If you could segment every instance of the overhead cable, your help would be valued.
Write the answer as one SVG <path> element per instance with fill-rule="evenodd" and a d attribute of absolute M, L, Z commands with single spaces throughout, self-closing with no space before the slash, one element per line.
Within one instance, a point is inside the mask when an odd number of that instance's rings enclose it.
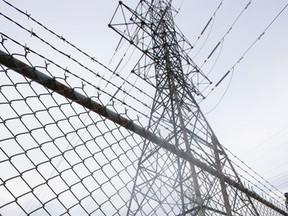
<path fill-rule="evenodd" d="M 224 75 L 224 76 L 220 78 L 220 79 L 207 95 L 206 97 L 211 94 L 211 92 L 215 90 L 215 88 L 219 86 L 219 84 L 223 82 L 223 81 L 230 73 L 234 71 L 235 67 L 242 61 L 247 54 L 255 45 L 259 40 L 261 40 L 263 36 L 266 32 L 271 26 L 280 16 L 288 6 L 288 2 L 282 9 L 273 19 L 267 26 L 264 30 L 254 41 L 245 51 L 240 57 L 233 65 Z M 231 29 L 223 36 L 225 37 L 221 38 L 224 40 L 224 39 Z M 245 11 L 250 4 L 248 3 L 244 9 Z M 217 105 L 211 110 L 214 110 L 219 104 L 218 102 Z M 222 101 L 223 97 L 223 95 L 221 99 Z M 225 93 L 224 94 L 225 96 Z"/>

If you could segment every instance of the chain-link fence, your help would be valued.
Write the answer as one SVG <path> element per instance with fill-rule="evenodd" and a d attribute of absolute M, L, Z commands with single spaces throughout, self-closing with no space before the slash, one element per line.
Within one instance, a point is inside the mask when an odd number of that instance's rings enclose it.
<path fill-rule="evenodd" d="M 61 36 L 44 26 L 28 14 L 3 1 L 1 5 L 0 25 L 7 28 L 0 28 L 0 57 L 1 61 L 0 68 L 0 171 L 0 214 L 7 215 L 125 215 L 129 206 L 136 174 L 144 140 L 149 139 L 161 146 L 161 130 L 151 134 L 143 128 L 148 124 L 155 88 L 152 83 L 139 78 L 135 73 L 121 73 L 121 62 L 128 61 L 131 56 L 138 58 L 134 51 L 121 53 L 121 61 L 114 65 L 115 70 L 111 70 Z M 162 145 L 175 154 L 181 154 L 175 147 Z M 273 201 L 274 205 L 283 210 L 283 205 Z M 9 15 L 3 11 L 15 11 Z M 264 211 L 270 214 L 269 210 Z M 165 124 L 160 125 L 165 128 Z M 153 211 L 148 214 L 153 215 Z"/>
<path fill-rule="evenodd" d="M 54 92 L 24 76 L 1 64 L 0 69 L 1 90 L 0 95 L 1 118 L 0 125 L 1 136 L 0 157 L 0 214 L 5 215 L 115 215 L 124 215 L 131 192 L 139 155 L 141 151 L 142 138 L 135 134 L 90 110 Z M 106 68 L 95 59 L 47 28 L 24 12 L 19 10 L 6 2 L 1 2 L 1 24 L 5 29 L 1 28 L 1 43 L 0 48 L 4 53 L 9 54 L 50 78 L 107 107 L 123 116 L 134 116 L 136 121 L 141 109 L 149 107 L 136 96 L 140 92 L 142 99 L 151 97 L 147 93 L 141 92 L 139 88 L 134 88 L 133 92 L 127 92 L 137 80 L 126 79 Z M 7 14 L 11 9 L 16 15 Z M 135 110 L 133 103 L 139 104 Z M 26 44 L 27 39 L 30 43 Z"/>
<path fill-rule="evenodd" d="M 130 197 L 132 182 L 142 141 L 140 137 L 115 124 L 108 119 L 100 116 L 70 100 L 59 95 L 1 65 L 0 75 L 1 79 L 1 95 L 0 99 L 1 111 L 1 135 L 0 161 L 1 170 L 0 197 L 1 214 L 6 215 L 24 215 L 28 214 L 35 215 L 79 215 L 86 214 L 104 215 L 123 214 L 123 209 L 127 209 L 127 203 Z M 28 63 L 29 53 L 17 54 L 18 58 L 24 59 Z M 47 67 L 34 67 L 35 69 L 50 72 Z M 2 41 L 2 49 L 6 42 Z M 64 78 L 61 83 L 66 83 Z"/>

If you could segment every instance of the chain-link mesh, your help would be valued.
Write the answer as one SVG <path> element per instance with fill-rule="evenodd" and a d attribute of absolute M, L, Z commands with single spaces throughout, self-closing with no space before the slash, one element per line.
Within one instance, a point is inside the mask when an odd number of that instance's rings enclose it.
<path fill-rule="evenodd" d="M 29 79 L 16 73 L 10 68 L 0 65 L 1 90 L 0 95 L 1 118 L 0 123 L 0 168 L 1 172 L 0 191 L 0 214 L 5 215 L 115 215 L 124 215 L 131 192 L 141 146 L 142 138 L 117 125 L 108 119 L 100 116 L 70 100 L 65 98 Z M 46 29 L 32 19 L 27 19 L 27 15 L 19 10 L 13 18 L 12 12 L 8 15 L 4 13 L 11 10 L 11 6 L 1 2 L 1 28 L 1 41 L 0 49 L 6 53 L 11 55 L 44 74 L 94 100 L 125 116 L 131 113 L 136 119 L 139 111 L 131 106 L 131 100 L 139 106 L 146 106 L 136 96 L 140 89 L 134 88 L 134 95 L 124 92 L 133 85 L 127 80 L 110 71 L 104 71 L 96 60 L 70 44 L 62 37 Z M 142 92 L 142 97 L 149 98 L 148 94 Z M 22 41 L 30 41 L 28 45 Z M 95 68 L 104 72 L 96 72 Z M 52 37 L 49 42 L 45 41 Z"/>
<path fill-rule="evenodd" d="M 87 214 L 104 215 L 122 214 L 126 206 L 132 186 L 132 181 L 135 174 L 135 166 L 140 150 L 142 139 L 123 128 L 121 128 L 110 121 L 50 91 L 36 83 L 24 77 L 17 74 L 10 69 L 1 66 L 0 74 L 1 78 L 1 94 L 0 98 L 1 112 L 1 120 L 0 125 L 1 129 L 1 158 L 0 162 L 1 170 L 0 199 L 1 213 L 4 215 L 12 213 L 16 215 L 32 214 L 37 215 L 60 215 L 64 214 L 75 215 Z M 29 54 L 25 56 L 16 55 L 28 59 Z"/>
<path fill-rule="evenodd" d="M 155 88 L 152 83 L 139 78 L 136 74 L 123 72 L 120 64 L 111 65 L 116 70 L 111 70 L 72 44 L 63 37 L 48 29 L 28 14 L 3 1 L 1 2 L 0 25 L 6 27 L 0 29 L 1 38 L 0 49 L 7 55 L 19 60 L 35 71 L 39 72 L 46 77 L 50 77 L 53 83 L 44 83 L 39 76 L 33 80 L 15 72 L 17 68 L 0 65 L 0 166 L 0 214 L 7 215 L 126 215 L 139 162 L 145 137 L 140 136 L 112 121 L 107 117 L 100 115 L 74 101 L 69 98 L 69 92 L 65 92 L 67 97 L 62 96 L 46 87 L 56 83 L 60 83 L 86 98 L 96 101 L 110 110 L 142 126 L 148 125 L 149 117 Z M 262 215 L 275 215 L 272 209 L 263 208 L 262 202 L 254 201 L 255 205 Z M 131 56 L 121 62 L 127 61 L 132 56 L 138 58 L 133 49 L 130 53 L 118 54 L 124 56 Z M 151 209 L 146 215 L 154 215 L 162 209 Z M 282 205 L 273 200 L 275 205 L 282 209 Z M 230 187 L 228 193 L 234 193 L 234 188 Z M 156 135 L 161 137 L 161 131 L 156 131 Z M 167 163 L 167 170 L 174 172 Z M 203 180 L 202 184 L 209 184 Z M 172 210 L 169 214 L 176 214 Z M 267 194 L 274 192 L 270 190 Z M 166 130 L 165 125 L 161 125 Z"/>

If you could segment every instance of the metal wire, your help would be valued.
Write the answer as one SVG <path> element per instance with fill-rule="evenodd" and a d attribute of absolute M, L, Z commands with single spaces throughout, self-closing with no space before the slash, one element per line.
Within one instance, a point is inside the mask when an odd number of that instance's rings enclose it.
<path fill-rule="evenodd" d="M 91 110 L 80 105 L 70 99 L 59 95 L 42 85 L 24 76 L 15 73 L 16 68 L 0 65 L 0 129 L 1 133 L 0 140 L 0 214 L 5 215 L 13 214 L 18 215 L 122 215 L 126 214 L 144 138 L 112 121 L 107 117 L 96 114 Z M 50 42 L 45 38 L 50 31 L 42 25 L 44 32 L 37 28 L 31 29 L 29 25 L 15 21 L 12 15 L 7 15 L 1 10 L 1 21 L 6 23 L 14 31 L 12 35 L 0 29 L 1 38 L 0 49 L 25 63 L 30 68 L 39 71 L 43 74 L 92 100 L 96 100 L 101 104 L 118 114 L 141 125 L 148 125 L 150 108 L 155 88 L 133 74 L 126 80 L 120 74 L 116 74 L 112 82 L 109 78 L 111 74 L 106 75 L 91 69 L 96 67 L 87 53 L 85 61 L 79 56 L 79 48 L 73 47 L 76 52 L 66 47 L 60 50 L 55 41 Z M 255 200 L 255 204 L 260 209 L 261 215 L 277 215 L 259 201 Z M 166 168 L 169 172 L 173 172 L 173 164 L 166 164 Z M 27 45 L 22 40 L 28 36 L 32 42 Z M 174 211 L 166 211 L 163 206 L 163 211 L 168 215 L 174 215 Z M 232 186 L 227 189 L 232 195 L 236 191 Z M 155 214 L 161 210 L 156 209 L 146 214 Z M 163 123 L 163 130 L 170 130 Z M 168 198 L 164 188 L 162 194 Z M 58 41 L 63 41 L 63 37 L 58 37 Z M 101 83 L 98 87 L 93 83 Z M 176 156 L 170 153 L 169 157 Z M 204 157 L 199 154 L 197 158 Z"/>

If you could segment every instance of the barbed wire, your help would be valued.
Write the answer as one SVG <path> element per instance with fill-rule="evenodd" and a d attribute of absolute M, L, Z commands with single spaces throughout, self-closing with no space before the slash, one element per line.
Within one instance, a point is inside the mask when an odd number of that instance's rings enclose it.
<path fill-rule="evenodd" d="M 10 3 L 4 0 L 3 0 L 6 4 L 10 6 L 22 14 L 26 16 L 30 20 L 31 20 L 46 30 L 50 33 L 56 36 L 57 38 L 66 43 L 87 57 L 101 66 L 114 75 L 121 79 L 123 82 L 128 84 L 135 89 L 136 89 L 149 98 L 153 100 L 153 98 L 148 94 L 136 86 L 129 82 L 130 81 L 124 78 L 118 73 L 114 70 L 112 70 L 106 66 L 90 55 L 83 51 L 79 48 L 70 42 L 62 36 L 59 35 L 35 19 L 29 14 L 19 9 Z M 1 15 L 15 24 L 24 30 L 32 36 L 35 37 L 61 54 L 65 56 L 75 62 L 88 71 L 99 77 L 99 73 L 96 73 L 92 70 L 87 67 L 76 59 L 71 56 L 71 54 L 68 54 L 60 50 L 55 47 L 50 43 L 46 41 L 42 38 L 35 32 L 34 33 L 33 29 L 30 30 L 26 28 L 19 23 L 6 16 L 2 13 L 0 13 Z M 110 83 L 106 81 L 102 76 L 102 79 L 108 83 Z M 120 91 L 124 91 L 121 88 Z"/>
<path fill-rule="evenodd" d="M 15 214 L 38 214 L 42 213 L 61 215 L 90 214 L 110 214 L 121 215 L 126 208 L 133 183 L 141 148 L 142 138 L 103 117 L 97 116 L 87 109 L 77 105 L 69 99 L 58 96 L 53 92 L 22 76 L 15 75 L 12 69 L 1 65 L 0 70 L 1 83 L 0 104 L 5 111 L 0 120 L 0 127 L 3 132 L 0 150 L 1 157 L 0 164 L 6 170 L 11 167 L 10 172 L 1 177 L 0 189 L 8 200 L 3 202 L 0 207 L 2 211 L 7 211 L 11 206 L 15 208 Z M 115 105 L 114 100 L 128 108 L 145 119 L 149 119 L 149 114 L 135 108 L 133 102 L 139 103 L 146 109 L 150 109 L 148 104 L 142 101 L 140 96 L 146 96 L 150 101 L 153 97 L 136 86 L 136 92 L 131 93 L 124 90 L 124 83 L 128 83 L 131 88 L 135 86 L 135 82 L 129 82 L 119 75 L 115 74 L 121 81 L 119 85 L 99 74 L 94 72 L 71 55 L 58 49 L 38 35 L 34 30 L 29 30 L 1 12 L 2 17 L 7 18 L 27 33 L 36 38 L 57 52 L 71 60 L 87 71 L 93 73 L 96 77 L 115 89 L 112 93 L 106 91 L 80 76 L 60 63 L 53 60 L 1 32 L 1 40 L 0 47 L 13 57 L 14 56 L 21 58 L 32 68 L 43 71 L 53 78 L 62 82 L 74 90 L 82 93 L 88 98 L 96 98 L 99 102 L 129 118 L 129 114 L 126 110 Z M 108 99 L 98 96 L 90 96 L 85 85 L 89 86 L 94 90 L 105 95 Z M 10 52 L 10 43 L 19 47 L 22 52 Z M 45 62 L 44 66 L 36 65 L 35 55 Z M 73 76 L 80 84 L 75 86 L 68 76 Z M 205 160 L 208 154 L 213 154 L 207 152 L 207 155 L 196 154 L 197 158 Z M 60 69 L 62 75 L 56 75 L 51 66 Z M 126 97 L 131 98 L 131 102 L 127 103 L 122 99 Z M 115 95 L 121 91 L 125 96 L 121 98 Z M 12 188 L 18 183 L 22 188 Z M 32 19 L 30 15 L 25 14 L 28 18 Z M 106 68 L 109 72 L 116 72 Z M 142 123 L 137 118 L 136 122 Z M 7 1 L 3 1 L 10 5 Z"/>
<path fill-rule="evenodd" d="M 10 78 L 11 84 L 2 85 L 1 96 L 5 97 L 6 90 L 11 90 L 13 86 L 19 92 L 19 97 L 12 100 L 6 98 L 14 112 L 18 113 L 15 103 L 22 102 L 31 110 L 30 113 L 25 113 L 17 117 L 5 118 L 5 115 L 1 117 L 6 119 L 0 123 L 6 125 L 6 129 L 10 130 L 11 135 L 1 140 L 1 152 L 9 152 L 8 143 L 9 140 L 17 142 L 17 146 L 21 148 L 21 152 L 15 154 L 7 155 L 7 159 L 1 160 L 1 164 L 5 163 L 7 167 L 12 162 L 13 167 L 17 170 L 17 175 L 13 174 L 10 178 L 4 178 L 0 186 L 6 188 L 7 192 L 4 192 L 3 196 L 7 196 L 7 193 L 12 194 L 16 200 L 1 205 L 1 210 L 5 209 L 5 207 L 15 203 L 22 210 L 19 215 L 25 213 L 26 214 L 39 213 L 39 211 L 44 209 L 47 214 L 51 214 L 52 210 L 46 210 L 45 206 L 50 202 L 57 201 L 60 205 L 65 206 L 65 211 L 60 214 L 69 213 L 71 209 L 77 206 L 86 214 L 90 214 L 87 209 L 82 203 L 87 197 L 92 198 L 93 205 L 100 202 L 99 199 L 95 199 L 85 192 L 101 191 L 108 196 L 108 194 L 102 187 L 107 184 L 114 188 L 117 186 L 112 184 L 109 179 L 118 178 L 122 178 L 120 173 L 125 171 L 137 161 L 134 150 L 137 146 L 119 150 L 119 142 L 126 142 L 126 139 L 134 135 L 128 133 L 122 133 L 122 139 L 117 132 L 117 139 L 113 142 L 102 138 L 111 133 L 113 138 L 113 131 L 119 131 L 118 127 L 113 128 L 105 122 L 105 119 L 100 119 L 96 122 L 94 121 L 95 117 L 92 117 L 89 110 L 80 112 L 75 110 L 70 101 L 61 99 L 51 92 L 41 94 L 38 88 L 35 96 L 26 98 L 22 96 L 17 86 L 24 85 L 31 86 L 31 81 L 23 81 L 15 83 L 13 79 Z M 15 182 L 24 181 L 25 185 L 31 185 L 31 179 L 33 175 L 26 180 L 26 174 L 33 172 L 37 172 L 42 178 L 47 180 L 45 181 L 36 182 L 36 186 L 29 186 L 29 190 L 33 193 L 28 192 L 22 193 L 16 197 L 17 193 L 7 186 L 11 182 Z M 114 175 L 99 185 L 100 187 L 93 189 L 86 187 L 85 179 L 91 178 L 95 182 L 99 182 L 98 174 L 94 174 L 109 165 L 112 169 L 108 173 L 114 170 Z M 69 123 L 70 120 L 76 118 L 81 122 L 81 115 L 88 115 L 91 123 L 83 125 L 83 127 L 75 128 L 73 123 Z M 63 117 L 57 117 L 53 114 L 52 110 L 60 108 L 64 106 L 70 106 L 75 114 L 62 112 Z M 17 129 L 10 128 L 9 123 L 20 119 L 21 124 L 25 127 L 26 132 L 17 132 Z M 19 170 L 18 166 L 14 165 L 18 159 L 18 157 L 22 157 L 22 163 L 26 160 L 30 161 L 32 165 L 23 170 Z M 24 149 L 24 140 L 20 138 L 30 134 L 36 145 Z M 65 201 L 61 196 L 67 193 L 71 193 L 76 202 L 70 206 L 66 206 Z M 35 111 L 31 106 L 29 100 L 35 98 L 44 106 L 44 109 Z M 39 112 L 43 115 L 44 112 L 48 114 L 53 121 L 45 123 L 37 117 Z M 64 177 L 65 173 L 72 171 L 78 180 L 71 184 L 68 178 Z M 41 131 L 50 138 L 47 141 L 41 142 L 39 136 L 35 136 L 36 131 Z M 108 157 L 103 161 L 98 161 L 95 157 L 101 155 L 108 150 L 113 152 L 114 147 L 115 149 L 114 156 L 105 153 L 103 158 Z M 117 168 L 110 165 L 114 160 L 118 160 L 123 156 L 130 162 L 125 165 L 125 160 L 121 160 Z M 56 180 L 64 183 L 60 193 L 56 191 L 54 183 Z M 28 203 L 24 205 L 17 201 L 29 195 L 33 196 Z M 82 196 L 80 196 L 72 189 L 80 184 L 83 188 Z M 31 152 L 37 152 L 38 156 L 41 152 L 43 158 L 38 163 L 35 157 L 32 157 Z M 54 107 L 50 105 L 41 98 L 49 96 L 55 103 Z M 104 124 L 109 129 L 107 133 L 102 134 L 98 124 Z M 77 134 L 78 142 L 73 145 L 69 137 Z M 79 168 L 92 171 L 83 175 L 79 170 L 72 170 L 79 166 Z M 69 149 L 58 146 L 53 144 L 64 142 L 69 145 Z M 40 168 L 48 163 L 51 165 L 51 169 L 46 169 L 45 174 Z M 70 124 L 71 129 L 63 131 L 64 128 L 60 127 L 61 122 L 65 122 L 66 127 Z M 95 132 L 89 132 L 90 127 L 97 129 L 100 133 L 95 137 Z M 40 125 L 37 127 L 30 126 L 34 118 Z M 54 147 L 53 155 L 49 155 L 49 152 L 46 146 Z M 0 74 L 2 79 L 3 71 L 8 77 L 9 72 L 8 69 L 3 69 Z M 88 135 L 83 136 L 78 132 L 82 130 L 88 131 Z M 88 163 L 89 160 L 96 162 L 97 166 L 92 169 L 91 162 Z M 43 201 L 50 193 L 54 194 L 51 199 Z M 96 150 L 95 149 L 98 138 L 102 140 Z M 50 134 L 48 129 L 53 126 L 54 134 Z M 84 154 L 83 150 L 79 151 L 78 148 L 83 148 L 88 152 Z M 54 135 L 58 129 L 60 133 L 59 137 Z M 85 147 L 92 141 L 94 146 Z M 122 185 L 126 185 L 129 182 L 122 180 Z M 61 160 L 66 161 L 64 166 L 63 162 L 59 163 L 59 156 Z M 8 104 L 1 99 L 1 105 Z M 118 189 L 114 196 L 118 196 L 120 193 Z M 98 212 L 97 208 L 93 207 L 93 211 Z M 29 117 L 29 122 L 26 122 L 26 116 Z M 70 154 L 72 151 L 74 156 L 71 158 Z M 138 137 L 136 142 L 132 143 L 139 143 Z M 124 206 L 126 201 L 122 199 Z M 61 163 L 62 167 L 58 167 Z"/>

